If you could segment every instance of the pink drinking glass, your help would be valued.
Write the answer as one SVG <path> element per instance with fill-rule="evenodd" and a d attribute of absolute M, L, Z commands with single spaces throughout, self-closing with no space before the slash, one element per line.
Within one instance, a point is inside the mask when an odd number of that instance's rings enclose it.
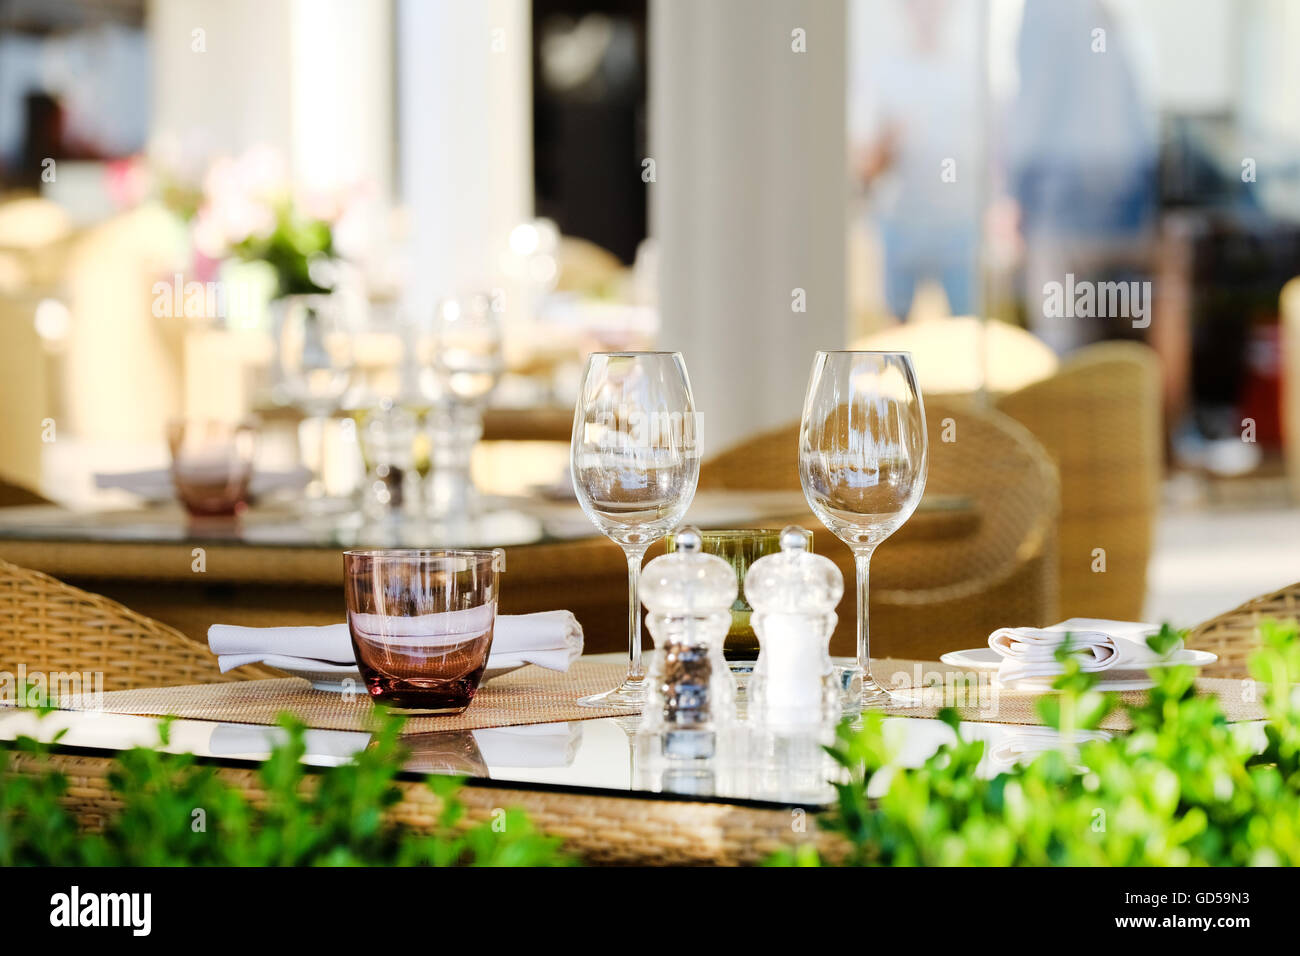
<path fill-rule="evenodd" d="M 232 516 L 241 512 L 246 506 L 256 443 L 256 425 L 250 422 L 234 423 L 216 420 L 196 420 L 169 422 L 167 433 L 171 459 L 171 472 L 177 496 L 188 512 L 196 518 Z"/>
<path fill-rule="evenodd" d="M 463 713 L 474 697 L 484 674 L 493 639 L 499 589 L 498 574 L 504 571 L 504 550 L 439 550 L 352 550 L 344 553 L 345 587 L 349 627 L 358 665 L 366 687 L 374 701 L 405 710 L 434 714 Z"/>

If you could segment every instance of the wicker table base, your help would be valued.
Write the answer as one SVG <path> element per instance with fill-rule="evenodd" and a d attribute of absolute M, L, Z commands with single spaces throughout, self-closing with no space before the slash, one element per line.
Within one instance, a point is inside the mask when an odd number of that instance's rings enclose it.
<path fill-rule="evenodd" d="M 563 840 L 564 849 L 587 863 L 613 865 L 748 865 L 758 863 L 780 848 L 812 843 L 829 860 L 844 854 L 846 848 L 839 838 L 820 829 L 812 817 L 789 810 L 756 808 L 722 803 L 540 791 L 495 786 L 475 781 L 461 789 L 459 798 L 467 810 L 456 826 L 464 828 L 492 819 L 499 808 L 523 809 L 540 830 Z M 101 830 L 107 817 L 121 809 L 107 779 L 115 761 L 110 757 L 55 753 L 42 757 L 24 753 L 11 753 L 12 773 L 64 773 L 70 782 L 66 802 L 86 832 Z M 441 802 L 422 782 L 398 781 L 404 797 L 391 811 L 395 819 L 420 830 L 436 827 Z M 262 796 L 258 775 L 254 769 L 223 767 L 217 773 L 227 783 L 244 791 L 256 803 Z"/>

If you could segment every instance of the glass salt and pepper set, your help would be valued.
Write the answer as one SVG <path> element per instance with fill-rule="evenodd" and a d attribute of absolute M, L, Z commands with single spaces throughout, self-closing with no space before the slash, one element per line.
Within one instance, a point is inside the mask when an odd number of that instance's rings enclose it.
<path fill-rule="evenodd" d="M 649 698 L 638 734 L 651 745 L 651 755 L 675 765 L 714 758 L 724 751 L 778 759 L 787 765 L 796 751 L 817 762 L 841 712 L 839 688 L 828 646 L 837 618 L 834 610 L 843 594 L 842 574 L 828 558 L 810 552 L 807 531 L 791 525 L 781 532 L 780 551 L 755 560 L 745 575 L 744 592 L 753 610 L 752 621 L 760 649 L 749 686 L 747 706 L 739 709 L 737 680 L 722 653 L 739 587 L 734 570 L 724 559 L 703 552 L 701 532 L 688 526 L 676 533 L 674 551 L 648 562 L 641 577 L 642 599 L 648 611 L 647 623 L 658 650 L 649 673 Z"/>

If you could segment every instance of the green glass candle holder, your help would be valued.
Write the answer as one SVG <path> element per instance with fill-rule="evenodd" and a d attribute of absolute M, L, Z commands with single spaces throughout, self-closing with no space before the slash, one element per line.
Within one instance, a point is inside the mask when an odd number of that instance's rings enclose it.
<path fill-rule="evenodd" d="M 707 530 L 701 532 L 703 552 L 718 556 L 727 562 L 736 573 L 739 588 L 736 600 L 731 609 L 731 625 L 724 643 L 724 657 L 730 662 L 752 662 L 758 658 L 759 643 L 751 624 L 752 609 L 746 600 L 744 592 L 744 578 L 751 564 L 760 557 L 780 552 L 781 529 L 737 529 L 733 530 Z M 666 536 L 666 551 L 673 552 L 676 546 L 675 533 Z M 805 531 L 808 552 L 813 550 L 813 537 L 811 531 Z"/>

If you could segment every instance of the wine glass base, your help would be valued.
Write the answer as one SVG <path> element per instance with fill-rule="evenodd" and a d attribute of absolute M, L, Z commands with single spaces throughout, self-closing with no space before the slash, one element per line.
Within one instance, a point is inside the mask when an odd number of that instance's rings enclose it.
<path fill-rule="evenodd" d="M 578 706 L 605 708 L 616 708 L 638 713 L 645 705 L 648 698 L 648 682 L 644 678 L 637 680 L 627 678 L 620 686 L 609 691 L 583 697 L 577 700 Z"/>
<path fill-rule="evenodd" d="M 836 671 L 842 711 L 845 715 L 858 713 L 865 709 L 873 707 L 887 706 L 893 703 L 892 695 L 867 672 L 855 664 L 837 667 Z"/>
<path fill-rule="evenodd" d="M 893 697 L 890 692 L 868 674 L 862 682 L 862 706 L 866 708 L 892 705 Z"/>

